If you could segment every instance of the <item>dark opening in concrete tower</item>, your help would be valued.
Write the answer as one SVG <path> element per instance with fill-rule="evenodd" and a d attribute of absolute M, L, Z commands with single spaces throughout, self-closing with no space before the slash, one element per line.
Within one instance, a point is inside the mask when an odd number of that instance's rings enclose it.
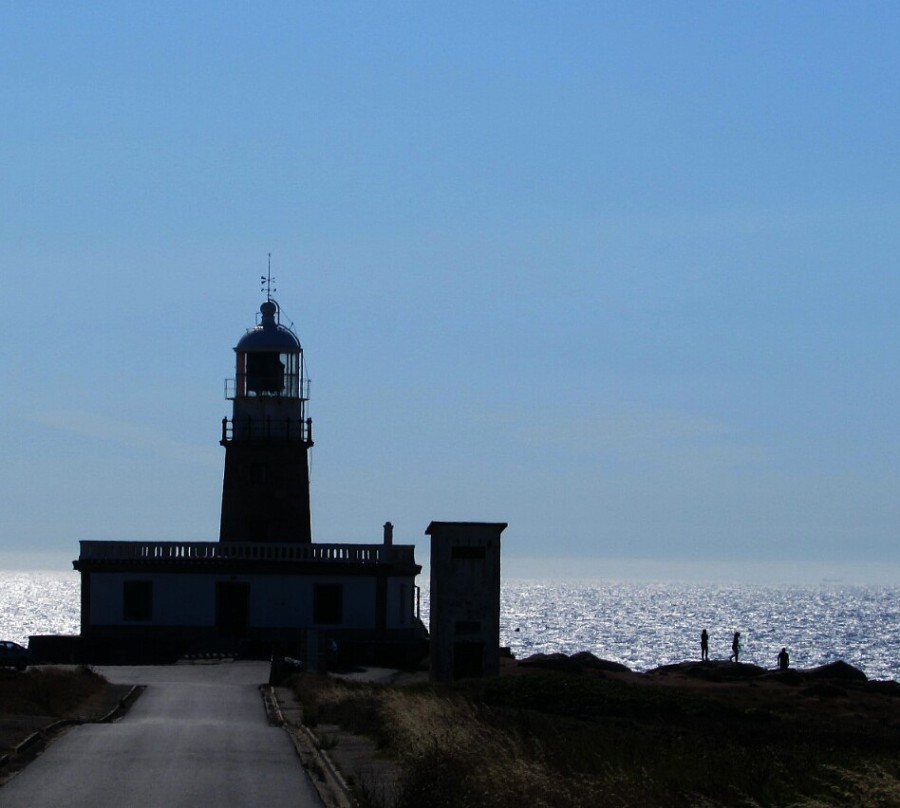
<path fill-rule="evenodd" d="M 246 333 L 235 348 L 236 358 L 235 378 L 226 382 L 226 398 L 233 400 L 231 419 L 223 418 L 221 445 L 225 447 L 225 462 L 219 542 L 311 543 L 308 450 L 313 444 L 311 419 L 306 416 L 308 390 L 302 346 L 293 331 L 280 323 L 278 304 L 270 298 L 260 306 L 260 323 Z"/>

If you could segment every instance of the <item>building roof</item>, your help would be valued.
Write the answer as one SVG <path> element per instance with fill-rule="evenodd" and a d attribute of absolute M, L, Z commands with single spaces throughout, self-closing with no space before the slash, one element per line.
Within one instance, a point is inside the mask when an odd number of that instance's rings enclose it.
<path fill-rule="evenodd" d="M 299 340 L 292 330 L 280 324 L 278 317 L 279 310 L 276 301 L 269 299 L 260 306 L 261 320 L 257 326 L 247 331 L 234 349 L 240 352 L 263 352 L 298 353 L 301 349 Z"/>

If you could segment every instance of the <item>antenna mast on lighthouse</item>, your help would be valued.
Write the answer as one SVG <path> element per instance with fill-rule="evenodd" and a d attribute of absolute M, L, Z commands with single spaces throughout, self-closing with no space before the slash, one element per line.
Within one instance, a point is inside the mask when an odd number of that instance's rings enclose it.
<path fill-rule="evenodd" d="M 260 280 L 261 286 L 260 291 L 266 293 L 267 302 L 272 300 L 272 292 L 277 292 L 277 288 L 274 287 L 275 280 L 271 275 L 271 251 L 268 254 L 268 263 L 267 274 L 260 276 Z"/>

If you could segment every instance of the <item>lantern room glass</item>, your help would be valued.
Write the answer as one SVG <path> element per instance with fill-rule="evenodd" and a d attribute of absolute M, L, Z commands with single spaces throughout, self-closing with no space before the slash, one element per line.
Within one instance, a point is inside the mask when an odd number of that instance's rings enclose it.
<path fill-rule="evenodd" d="M 259 396 L 300 398 L 302 371 L 301 354 L 272 351 L 254 351 L 252 352 L 240 352 L 237 357 L 237 392 L 239 396 L 254 397 Z"/>

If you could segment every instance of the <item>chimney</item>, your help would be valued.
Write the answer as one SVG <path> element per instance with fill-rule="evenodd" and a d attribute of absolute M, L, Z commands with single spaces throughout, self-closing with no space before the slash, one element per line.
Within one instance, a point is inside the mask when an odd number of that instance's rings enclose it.
<path fill-rule="evenodd" d="M 393 527 L 392 523 L 388 521 L 384 525 L 384 546 L 392 546 L 393 540 Z"/>

